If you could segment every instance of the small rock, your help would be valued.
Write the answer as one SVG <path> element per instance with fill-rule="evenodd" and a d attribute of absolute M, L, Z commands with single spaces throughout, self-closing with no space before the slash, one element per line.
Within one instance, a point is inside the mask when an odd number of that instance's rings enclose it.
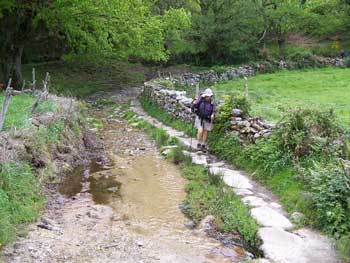
<path fill-rule="evenodd" d="M 117 193 L 119 189 L 116 185 L 115 187 L 111 187 L 107 189 L 108 192 L 113 193 Z"/>
<path fill-rule="evenodd" d="M 186 228 L 191 229 L 195 228 L 196 224 L 195 225 L 194 221 L 191 220 L 189 221 L 184 224 Z"/>
<path fill-rule="evenodd" d="M 299 212 L 294 212 L 293 214 L 292 212 L 291 219 L 296 223 L 302 222 L 300 221 L 304 218 L 304 214 Z"/>
<path fill-rule="evenodd" d="M 61 230 L 57 227 L 41 223 L 37 225 L 37 227 L 52 231 L 57 231 Z"/>
<path fill-rule="evenodd" d="M 89 211 L 85 214 L 90 218 L 95 219 L 99 219 L 99 217 L 96 213 Z"/>
<path fill-rule="evenodd" d="M 242 110 L 238 109 L 233 109 L 232 111 L 232 115 L 235 117 L 241 117 L 242 115 Z"/>
<path fill-rule="evenodd" d="M 211 229 L 212 227 L 212 225 L 215 219 L 215 217 L 211 215 L 206 216 L 202 221 L 201 221 L 199 225 L 199 229 L 203 231 L 207 231 Z"/>
<path fill-rule="evenodd" d="M 137 243 L 136 243 L 138 247 L 143 247 L 144 245 L 142 241 L 137 241 Z"/>

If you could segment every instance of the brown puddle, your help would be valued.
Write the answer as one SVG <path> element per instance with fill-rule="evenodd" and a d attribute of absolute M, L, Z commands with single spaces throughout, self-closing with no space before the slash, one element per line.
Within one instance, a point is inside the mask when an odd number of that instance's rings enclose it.
<path fill-rule="evenodd" d="M 59 186 L 59 192 L 65 196 L 72 197 L 82 192 L 87 192 L 91 193 L 93 201 L 98 204 L 108 204 L 113 197 L 119 197 L 119 192 L 121 187 L 121 183 L 117 181 L 111 176 L 107 174 L 101 174 L 101 176 L 95 177 L 90 175 L 98 174 L 103 171 L 107 171 L 102 165 L 97 162 L 93 160 L 88 166 L 79 166 L 75 168 L 73 172 L 63 180 Z"/>

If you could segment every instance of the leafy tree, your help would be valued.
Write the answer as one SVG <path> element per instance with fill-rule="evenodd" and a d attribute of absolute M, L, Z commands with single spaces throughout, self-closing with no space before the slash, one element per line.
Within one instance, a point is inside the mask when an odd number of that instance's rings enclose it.
<path fill-rule="evenodd" d="M 106 0 L 102 1 L 86 0 L 55 0 L 51 1 L 39 0 L 18 0 L 5 2 L 0 5 L 2 17 L 0 19 L 0 37 L 3 44 L 0 52 L 0 56 L 3 67 L 3 76 L 6 81 L 11 74 L 15 77 L 15 83 L 18 87 L 22 81 L 21 72 L 21 65 L 23 49 L 30 44 L 33 39 L 37 40 L 51 36 L 55 36 L 57 40 L 67 43 L 66 53 L 90 56 L 112 55 L 120 59 L 126 59 L 132 56 L 148 60 L 160 61 L 168 59 L 169 53 L 165 46 L 165 41 L 171 42 L 177 40 L 175 36 L 181 37 L 180 31 L 190 25 L 189 14 L 183 10 L 170 10 L 164 13 L 164 17 L 152 14 L 150 1 L 140 0 Z M 170 25 L 174 20 L 178 21 Z"/>
<path fill-rule="evenodd" d="M 201 10 L 199 14 L 193 14 L 193 29 L 191 39 L 193 50 L 206 61 L 210 63 L 216 63 L 220 61 L 228 63 L 236 63 L 246 60 L 249 52 L 256 45 L 258 34 L 261 30 L 262 20 L 257 14 L 256 6 L 252 0 L 220 0 L 216 1 L 208 0 L 200 0 L 200 6 Z"/>

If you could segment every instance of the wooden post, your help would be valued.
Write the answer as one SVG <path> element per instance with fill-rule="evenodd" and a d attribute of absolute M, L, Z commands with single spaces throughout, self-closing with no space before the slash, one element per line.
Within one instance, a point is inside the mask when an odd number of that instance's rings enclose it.
<path fill-rule="evenodd" d="M 26 81 L 24 79 L 23 82 L 21 90 L 23 92 L 26 85 Z"/>
<path fill-rule="evenodd" d="M 199 84 L 197 84 L 196 87 L 196 96 L 195 94 L 196 98 L 197 99 L 198 99 L 199 93 Z"/>
<path fill-rule="evenodd" d="M 35 94 L 36 86 L 36 75 L 35 68 L 33 68 L 32 71 L 32 91 L 33 95 Z"/>
<path fill-rule="evenodd" d="M 45 80 L 43 82 L 43 90 L 38 96 L 38 97 L 33 105 L 31 111 L 31 113 L 32 115 L 42 100 L 46 100 L 49 94 L 49 81 L 50 77 L 48 71 L 46 74 Z"/>
<path fill-rule="evenodd" d="M 247 99 L 248 99 L 249 95 L 248 82 L 248 78 L 246 77 L 244 77 L 245 84 L 244 85 L 245 91 L 244 89 L 244 94 Z"/>
<path fill-rule="evenodd" d="M 12 90 L 11 85 L 12 79 L 10 78 L 8 82 L 8 84 L 6 90 L 4 99 L 2 109 L 0 116 L 0 132 L 2 131 L 4 122 L 5 120 L 6 112 L 7 112 L 11 97 L 12 93 Z"/>

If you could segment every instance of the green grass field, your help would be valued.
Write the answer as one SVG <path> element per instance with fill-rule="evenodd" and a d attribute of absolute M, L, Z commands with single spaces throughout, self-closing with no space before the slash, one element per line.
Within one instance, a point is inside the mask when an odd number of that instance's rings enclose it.
<path fill-rule="evenodd" d="M 26 95 L 22 95 L 11 97 L 11 98 L 7 113 L 5 119 L 4 130 L 8 130 L 12 127 L 19 128 L 23 128 L 27 126 L 31 123 L 31 109 L 36 99 L 30 95 L 24 94 Z M 43 111 L 53 111 L 55 108 L 55 103 L 49 100 L 39 104 L 38 108 L 36 109 L 36 113 Z M 2 107 L 4 96 L 4 92 L 0 92 L 0 107 Z"/>
<path fill-rule="evenodd" d="M 29 123 L 29 118 L 30 110 L 35 101 L 36 100 L 32 97 L 28 95 L 24 95 L 22 96 L 16 96 L 11 98 L 7 114 L 6 115 L 4 126 L 4 129 L 7 129 L 13 126 L 14 127 L 19 128 L 27 126 Z M 0 93 L 0 102 L 1 108 L 3 103 L 4 95 L 3 93 Z"/>
<path fill-rule="evenodd" d="M 337 114 L 344 124 L 350 124 L 350 69 L 340 69 L 326 68 L 324 69 L 301 71 L 284 71 L 273 74 L 259 75 L 249 79 L 249 95 L 252 102 L 252 115 L 256 115 L 261 116 L 269 120 L 276 121 L 280 118 L 282 109 L 288 107 L 311 107 L 334 108 Z M 218 99 L 225 95 L 244 90 L 244 80 L 236 80 L 217 84 L 214 88 Z"/>

